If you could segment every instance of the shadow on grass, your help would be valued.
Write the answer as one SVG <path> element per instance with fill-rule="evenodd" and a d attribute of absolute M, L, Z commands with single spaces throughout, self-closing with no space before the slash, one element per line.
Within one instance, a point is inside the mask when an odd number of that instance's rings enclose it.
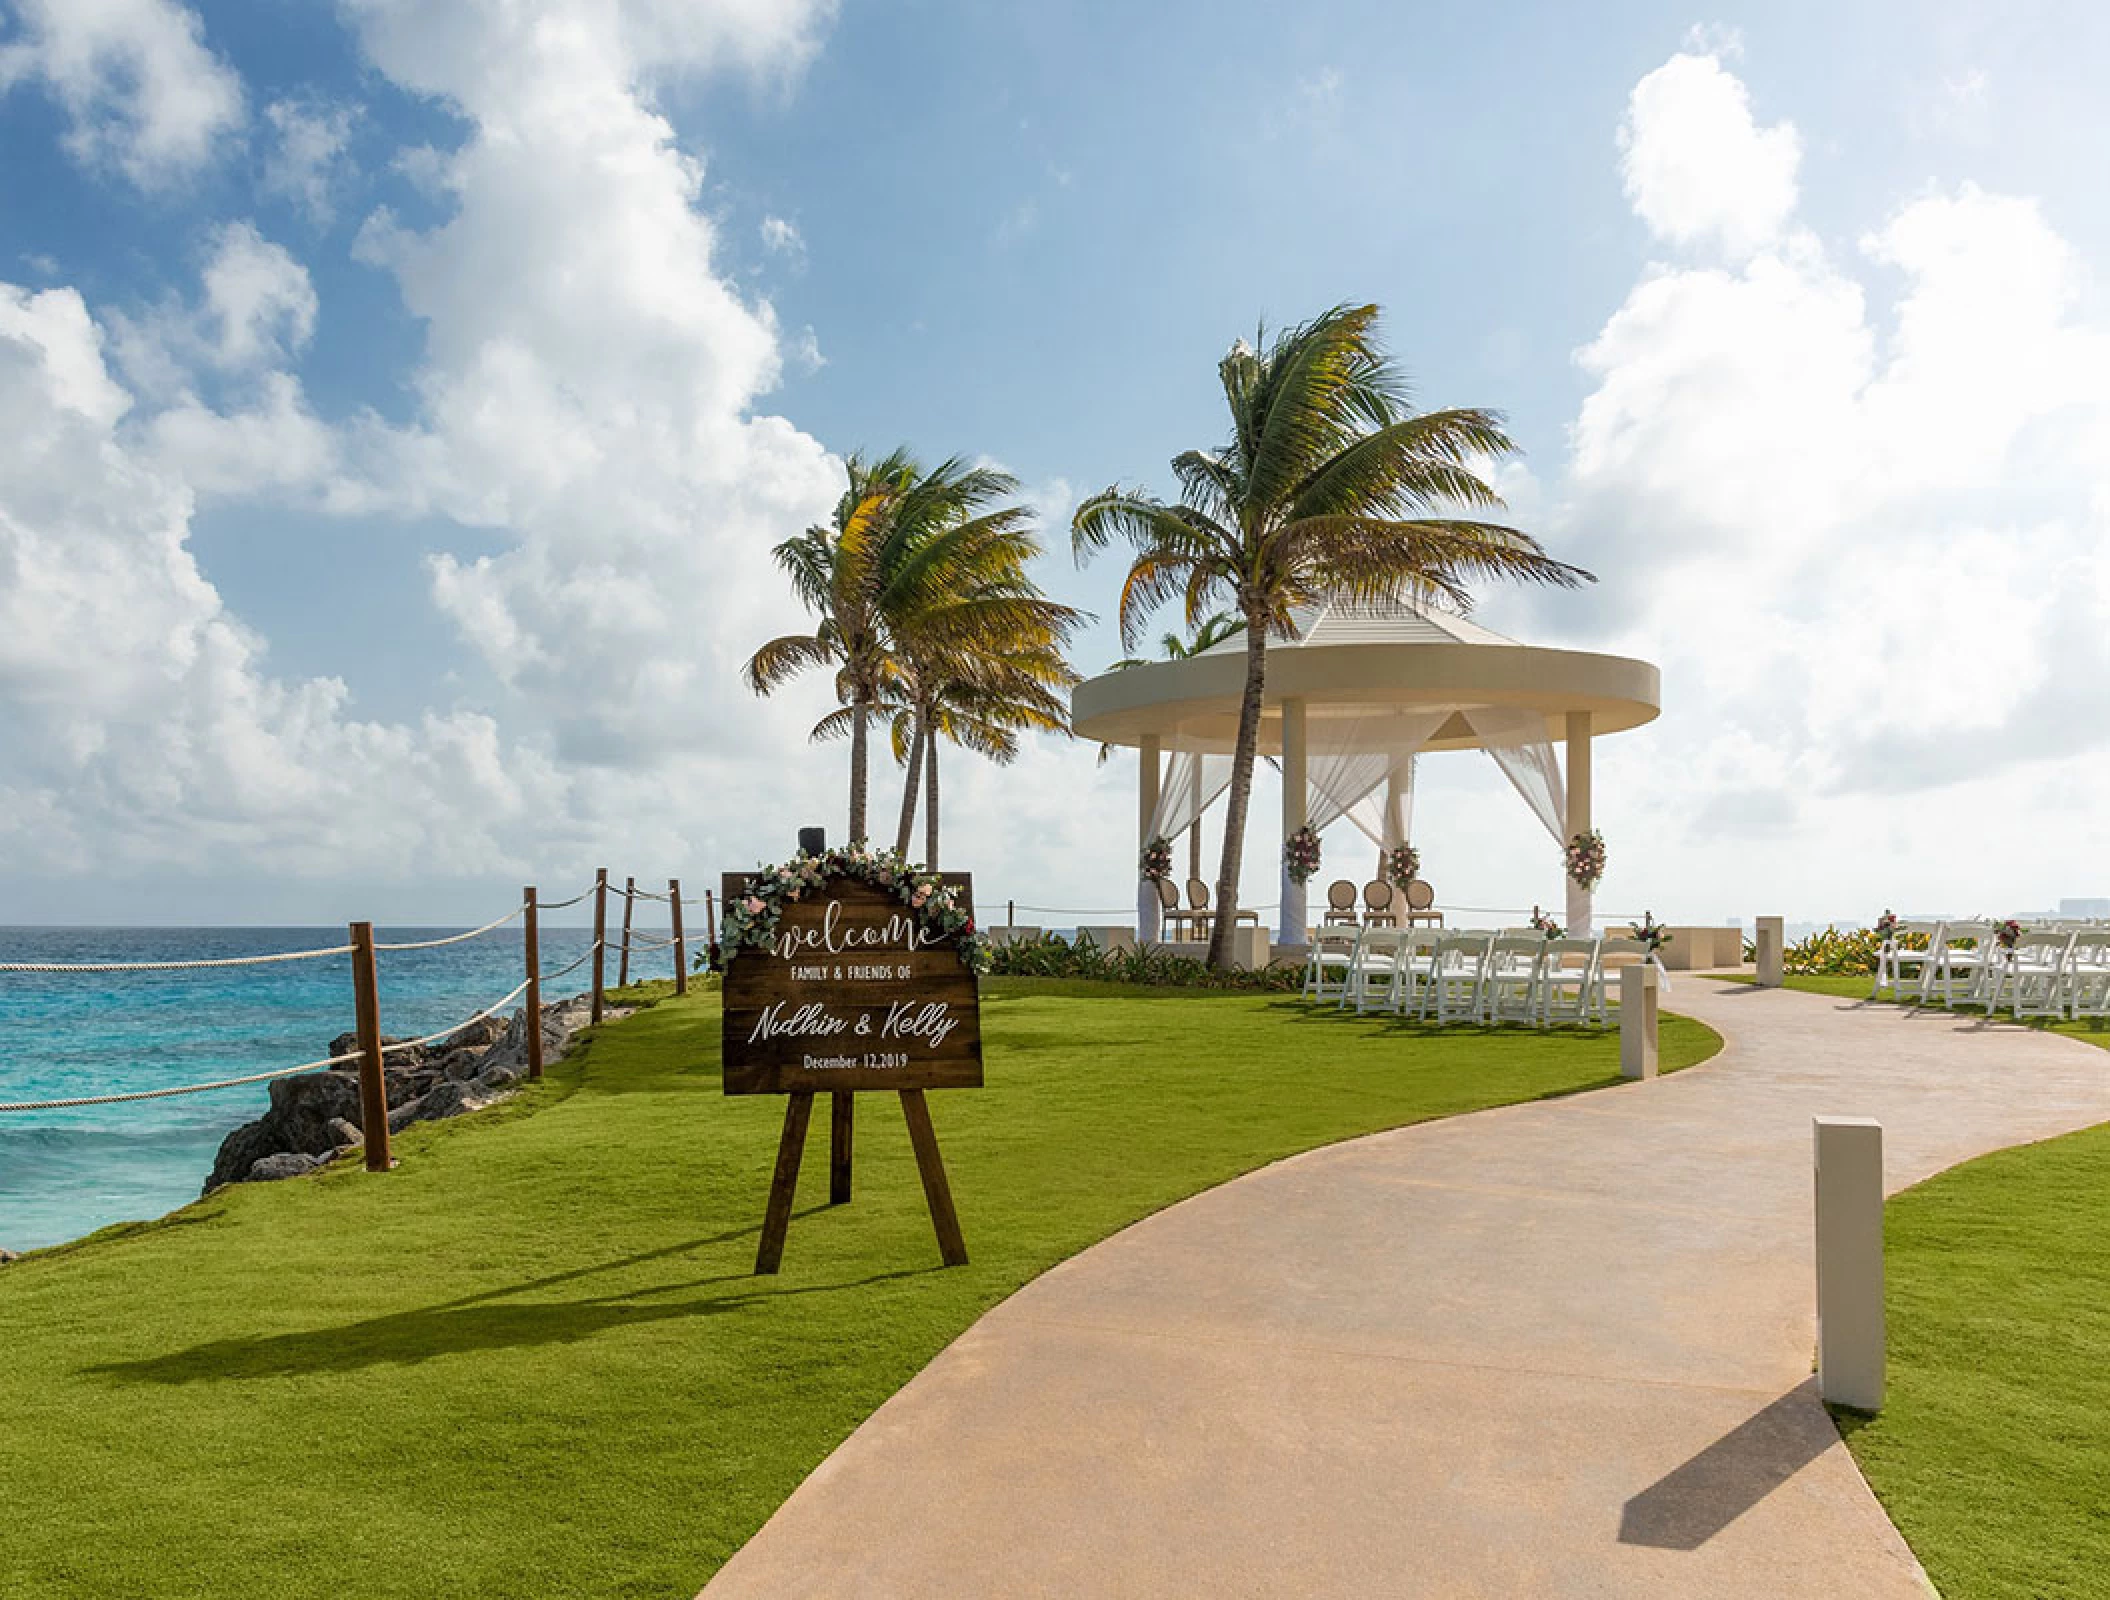
<path fill-rule="evenodd" d="M 617 1328 L 632 1328 L 680 1318 L 724 1315 L 761 1302 L 797 1296 L 835 1293 L 942 1271 L 940 1266 L 896 1270 L 843 1281 L 786 1288 L 742 1272 L 671 1281 L 572 1300 L 518 1302 L 515 1298 L 608 1272 L 631 1269 L 759 1232 L 753 1227 L 678 1244 L 433 1305 L 327 1328 L 217 1340 L 155 1357 L 87 1366 L 80 1373 L 120 1384 L 184 1385 L 190 1383 L 274 1378 L 353 1371 L 384 1364 L 413 1364 L 437 1357 L 581 1341 Z M 828 1208 L 816 1205 L 798 1214 L 807 1217 Z"/>

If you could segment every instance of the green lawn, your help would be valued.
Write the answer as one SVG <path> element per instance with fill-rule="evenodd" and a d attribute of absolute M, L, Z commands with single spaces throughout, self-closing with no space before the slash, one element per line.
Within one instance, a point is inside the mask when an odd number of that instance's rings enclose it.
<path fill-rule="evenodd" d="M 1872 980 L 1869 976 L 1789 976 L 1784 977 L 1783 988 L 1868 1002 Z M 2026 1020 L 2024 1025 L 2077 1038 L 2104 1048 L 2110 1048 L 2110 1019 L 2094 1018 L 2059 1020 L 2038 1018 Z M 1751 984 L 1756 980 L 1752 974 L 1716 978 L 1712 981 Z M 1956 1015 L 1969 1018 L 1983 1015 L 1975 1007 L 1956 1007 Z M 2012 1022 L 2004 1012 L 1997 1021 Z M 1887 1000 L 1878 1003 L 1887 1005 L 1897 1003 Z"/>
<path fill-rule="evenodd" d="M 1980 1158 L 1895 1196 L 1886 1208 L 1887 1405 L 1873 1420 L 1841 1414 L 1839 1424 L 1867 1478 L 1943 1595 L 1955 1600 L 2096 1600 L 2110 1593 L 2110 1234 L 2102 1223 L 2103 1196 L 2110 1191 L 2110 1125 Z"/>
<path fill-rule="evenodd" d="M 2110 1235 L 2100 1221 L 2103 1196 L 2110 1191 L 2110 1124 L 1968 1162 L 1891 1198 L 1885 1212 L 1888 1378 L 1885 1409 L 1874 1419 L 1838 1412 L 1840 1428 L 1873 1488 L 1942 1593 L 1951 1600 L 2095 1600 L 2110 1595 Z M 1870 978 L 1790 976 L 1785 987 L 1867 1002 Z M 2110 1029 L 2093 1020 L 2034 1024 L 2110 1049 Z"/>
<path fill-rule="evenodd" d="M 931 1096 L 973 1265 L 941 1270 L 896 1101 L 860 1098 L 856 1204 L 826 1208 L 825 1117 L 817 1117 L 782 1276 L 749 1276 L 782 1102 L 719 1095 L 715 997 L 664 1003 L 605 1030 L 515 1109 L 407 1132 L 393 1175 L 348 1170 L 221 1193 L 161 1224 L 110 1233 L 0 1269 L 0 1596 L 504 1597 L 690 1595 L 848 1431 L 985 1310 L 1054 1263 L 1148 1212 L 1289 1153 L 1392 1125 L 1614 1082 L 1617 1035 L 1430 1029 L 1307 1011 L 1291 999 L 1009 980 L 985 985 L 986 1089 Z M 1695 1021 L 1664 1018 L 1663 1066 L 1703 1060 L 1720 1041 Z"/>

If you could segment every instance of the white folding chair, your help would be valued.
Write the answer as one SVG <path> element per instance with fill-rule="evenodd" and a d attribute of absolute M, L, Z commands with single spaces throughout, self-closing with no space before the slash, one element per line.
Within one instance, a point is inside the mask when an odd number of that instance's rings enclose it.
<path fill-rule="evenodd" d="M 1881 999 L 1886 988 L 1891 991 L 1891 1000 L 1901 1002 L 1906 999 L 1905 986 L 1909 982 L 1917 993 L 1924 968 L 1930 959 L 1933 947 L 1941 934 L 1942 925 L 1940 921 L 1900 920 L 1879 949 L 1876 962 L 1875 980 L 1870 999 Z M 1912 937 L 1924 937 L 1926 944 L 1916 949 L 1905 942 Z"/>
<path fill-rule="evenodd" d="M 1540 1018 L 1542 1025 L 1588 1022 L 1600 941 L 1593 939 L 1565 937 L 1545 940 L 1545 963 L 1541 973 Z"/>
<path fill-rule="evenodd" d="M 2074 1018 L 2110 1016 L 2110 927 L 2091 925 L 2076 932 L 2068 964 L 2068 1014 Z"/>
<path fill-rule="evenodd" d="M 1481 1007 L 1483 1020 L 1493 1023 L 1512 1021 L 1544 1026 L 1540 1011 L 1540 988 L 1546 957 L 1547 937 L 1538 930 L 1501 933 L 1491 941 L 1482 988 Z"/>
<path fill-rule="evenodd" d="M 1309 1000 L 1340 999 L 1345 995 L 1358 941 L 1358 931 L 1352 927 L 1322 927 L 1314 932 L 1308 953 L 1302 997 Z"/>
<path fill-rule="evenodd" d="M 1422 997 L 1420 1013 L 1425 1017 L 1432 1015 L 1438 1024 L 1478 1019 L 1481 989 L 1491 936 L 1484 933 L 1440 933 L 1431 949 L 1431 972 Z"/>
<path fill-rule="evenodd" d="M 1649 943 L 1640 939 L 1607 936 L 1599 940 L 1591 983 L 1589 1018 L 1600 1027 L 1609 1026 L 1609 1009 L 1611 993 L 1618 985 L 1618 972 L 1629 966 L 1649 963 L 1653 958 Z"/>
<path fill-rule="evenodd" d="M 1951 1007 L 1958 1003 L 1975 1003 L 1981 998 L 1985 981 L 1998 966 L 1992 923 L 1980 920 L 1945 922 L 1930 946 L 1921 976 L 1920 1000 Z"/>
<path fill-rule="evenodd" d="M 1996 976 L 1986 1007 L 1995 1012 L 2006 997 L 2015 1020 L 2027 1017 L 2065 1017 L 2068 1003 L 2068 962 L 2077 936 L 2071 930 L 2034 930 L 2023 933 L 1996 969 Z"/>
<path fill-rule="evenodd" d="M 1349 977 L 1349 991 L 1342 1004 L 1352 1003 L 1359 1015 L 1378 1008 L 1397 1010 L 1405 951 L 1404 932 L 1394 927 L 1372 924 L 1363 929 Z"/>

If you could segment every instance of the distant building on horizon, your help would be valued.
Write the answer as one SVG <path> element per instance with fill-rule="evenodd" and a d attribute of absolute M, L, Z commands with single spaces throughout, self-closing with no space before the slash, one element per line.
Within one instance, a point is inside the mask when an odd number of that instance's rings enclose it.
<path fill-rule="evenodd" d="M 2089 898 L 2062 898 L 2059 903 L 2059 915 L 2063 917 L 2074 917 L 2097 918 L 2110 917 L 2110 897 L 2093 897 Z"/>

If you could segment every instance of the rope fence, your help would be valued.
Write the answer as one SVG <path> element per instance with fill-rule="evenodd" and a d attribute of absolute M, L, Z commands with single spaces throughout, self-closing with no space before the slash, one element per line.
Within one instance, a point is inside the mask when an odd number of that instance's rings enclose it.
<path fill-rule="evenodd" d="M 347 944 L 242 956 L 142 962 L 0 962 L 0 974 L 129 974 L 253 967 L 288 962 L 350 956 L 358 1049 L 321 1060 L 204 1082 L 108 1094 L 0 1102 L 0 1113 L 25 1113 L 133 1103 L 244 1087 L 351 1065 L 358 1066 L 366 1167 L 374 1172 L 392 1168 L 384 1064 L 388 1056 L 442 1042 L 526 999 L 527 1078 L 535 1081 L 544 1075 L 541 986 L 561 979 L 591 962 L 590 1021 L 604 1020 L 608 903 L 611 887 L 606 869 L 599 869 L 592 886 L 564 900 L 543 903 L 533 885 L 523 889 L 519 903 L 498 918 L 475 928 L 430 939 L 378 941 L 371 922 L 350 923 Z M 378 969 L 380 955 L 445 948 L 487 936 L 517 919 L 523 920 L 524 977 L 508 993 L 466 1018 L 415 1039 L 384 1042 L 381 1035 Z M 634 879 L 626 881 L 620 981 L 628 982 L 630 957 L 672 950 L 676 993 L 686 993 L 688 961 L 682 907 L 703 903 L 715 930 L 715 897 L 707 891 L 700 902 L 681 896 L 679 879 L 669 879 L 666 892 L 638 889 Z M 541 913 L 577 905 L 591 898 L 594 903 L 593 939 L 585 951 L 551 973 L 541 971 L 539 925 Z M 669 906 L 671 929 L 640 934 L 631 927 L 631 901 L 654 900 Z"/>

